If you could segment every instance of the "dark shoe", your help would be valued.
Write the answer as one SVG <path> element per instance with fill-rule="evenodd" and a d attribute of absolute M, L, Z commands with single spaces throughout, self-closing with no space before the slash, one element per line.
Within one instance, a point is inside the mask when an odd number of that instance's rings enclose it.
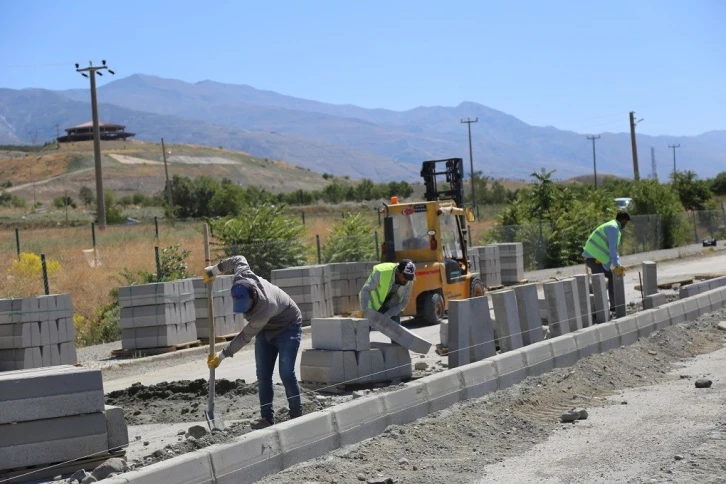
<path fill-rule="evenodd" d="M 265 419 L 261 419 L 256 423 L 251 425 L 252 430 L 258 430 L 266 428 L 271 426 L 274 425 L 274 421 L 269 420 Z"/>
<path fill-rule="evenodd" d="M 290 412 L 289 417 L 290 420 L 301 417 L 303 415 L 301 414 L 295 414 L 291 413 Z"/>

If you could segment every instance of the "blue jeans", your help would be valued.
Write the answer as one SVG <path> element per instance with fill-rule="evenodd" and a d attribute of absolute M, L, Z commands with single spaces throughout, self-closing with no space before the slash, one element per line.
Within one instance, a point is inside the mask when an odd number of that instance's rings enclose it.
<path fill-rule="evenodd" d="M 399 313 L 394 316 L 392 316 L 389 318 L 399 325 L 401 324 L 401 317 L 400 313 Z M 378 312 L 382 314 L 386 314 L 384 313 L 390 308 L 384 304 L 379 310 Z"/>
<path fill-rule="evenodd" d="M 290 411 L 290 418 L 295 418 L 302 415 L 302 409 L 299 384 L 295 372 L 295 363 L 301 339 L 302 329 L 302 324 L 295 324 L 268 341 L 262 331 L 256 337 L 255 346 L 256 371 L 258 380 L 261 417 L 274 422 L 274 413 L 272 405 L 274 393 L 272 377 L 276 360 L 279 353 L 279 375 L 284 385 Z"/>

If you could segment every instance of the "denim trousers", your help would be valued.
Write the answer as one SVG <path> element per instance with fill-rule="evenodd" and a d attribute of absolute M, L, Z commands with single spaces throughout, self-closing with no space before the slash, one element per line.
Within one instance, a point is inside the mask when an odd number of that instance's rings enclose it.
<path fill-rule="evenodd" d="M 595 259 L 586 258 L 586 263 L 587 267 L 591 270 L 592 274 L 604 274 L 606 277 L 608 286 L 609 306 L 610 311 L 614 311 L 615 298 L 614 297 L 614 286 L 613 275 L 612 271 L 605 270 L 602 264 L 595 263 Z"/>
<path fill-rule="evenodd" d="M 273 401 L 274 391 L 272 377 L 276 361 L 279 354 L 279 375 L 284 387 L 287 396 L 290 418 L 295 418 L 302 415 L 302 409 L 299 384 L 295 371 L 295 363 L 301 340 L 302 324 L 295 324 L 286 329 L 268 341 L 263 332 L 257 335 L 255 341 L 255 350 L 256 370 L 259 389 L 260 411 L 262 419 L 274 421 Z"/>

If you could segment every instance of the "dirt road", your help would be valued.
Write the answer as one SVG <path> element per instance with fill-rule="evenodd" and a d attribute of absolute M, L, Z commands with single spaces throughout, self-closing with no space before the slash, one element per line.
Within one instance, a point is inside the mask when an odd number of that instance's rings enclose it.
<path fill-rule="evenodd" d="M 389 477 L 396 483 L 515 483 L 529 482 L 560 483 L 725 482 L 726 365 L 725 332 L 716 329 L 717 322 L 726 319 L 726 309 L 694 322 L 668 328 L 632 345 L 584 359 L 571 368 L 557 370 L 479 399 L 461 403 L 408 425 L 389 427 L 383 435 L 296 466 L 260 481 L 264 483 L 337 483 L 382 482 Z M 567 424 L 559 423 L 559 414 L 574 407 L 583 407 L 589 411 L 589 419 Z M 695 389 L 694 380 L 704 376 L 714 381 L 711 389 Z"/>

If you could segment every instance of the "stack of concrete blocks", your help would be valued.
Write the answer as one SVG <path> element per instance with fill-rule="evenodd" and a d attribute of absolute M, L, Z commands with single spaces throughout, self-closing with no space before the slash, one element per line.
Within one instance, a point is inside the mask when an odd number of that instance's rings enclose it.
<path fill-rule="evenodd" d="M 93 455 L 101 456 L 110 450 L 119 450 L 128 445 L 128 435 L 122 408 L 104 406 L 104 396 L 101 370 L 62 365 L 57 367 L 15 371 L 0 374 L 0 471 L 31 466 L 45 466 Z"/>
<path fill-rule="evenodd" d="M 501 243 L 497 244 L 499 251 L 499 255 L 501 271 L 501 283 L 505 285 L 517 284 L 524 279 L 524 257 L 523 246 L 521 242 L 513 243 Z"/>
<path fill-rule="evenodd" d="M 470 254 L 470 260 L 478 264 L 478 268 L 479 276 L 483 283 L 487 287 L 498 287 L 502 285 L 501 266 L 500 262 L 499 247 L 496 245 L 489 245 L 485 246 L 473 247 L 469 248 Z"/>
<path fill-rule="evenodd" d="M 194 279 L 185 279 L 176 281 L 127 286 L 119 288 L 119 301 L 121 309 L 120 320 L 122 343 L 122 349 L 129 350 L 168 347 L 188 344 L 198 341 L 196 323 Z"/>
<path fill-rule="evenodd" d="M 73 323 L 73 305 L 69 294 L 21 298 L 0 300 L 0 371 L 9 371 L 63 365 L 74 365 L 77 361 L 75 342 L 75 329 Z"/>
<path fill-rule="evenodd" d="M 311 265 L 290 268 L 273 270 L 271 274 L 271 283 L 283 289 L 295 302 L 301 311 L 304 325 L 309 325 L 313 319 L 330 317 L 334 315 L 333 292 L 331 282 L 331 269 L 329 265 Z"/>
<path fill-rule="evenodd" d="M 370 327 L 368 319 L 354 318 L 314 318 L 311 323 L 312 341 L 312 348 L 302 351 L 300 367 L 301 381 L 317 384 L 331 385 L 342 384 L 361 384 L 408 378 L 412 375 L 410 354 L 407 349 L 395 343 L 378 343 L 370 341 Z"/>
<path fill-rule="evenodd" d="M 657 279 L 657 266 L 656 262 L 650 261 L 642 261 L 642 281 L 643 283 L 641 289 L 643 296 L 643 308 L 646 310 L 651 309 L 655 309 L 667 303 L 666 295 L 658 292 Z"/>
<path fill-rule="evenodd" d="M 217 276 L 212 283 L 212 291 L 215 326 L 215 337 L 231 336 L 241 332 L 244 320 L 241 316 L 235 317 L 233 310 L 233 303 L 230 290 L 235 276 Z M 209 313 L 207 286 L 201 278 L 192 279 L 194 291 L 195 323 L 198 338 L 208 340 L 210 336 Z"/>
<path fill-rule="evenodd" d="M 332 290 L 332 297 L 334 314 L 339 315 L 349 314 L 360 310 L 359 293 L 370 274 L 375 263 L 371 262 L 351 262 L 347 263 L 334 263 L 328 264 L 331 273 L 330 278 L 330 286 Z"/>

